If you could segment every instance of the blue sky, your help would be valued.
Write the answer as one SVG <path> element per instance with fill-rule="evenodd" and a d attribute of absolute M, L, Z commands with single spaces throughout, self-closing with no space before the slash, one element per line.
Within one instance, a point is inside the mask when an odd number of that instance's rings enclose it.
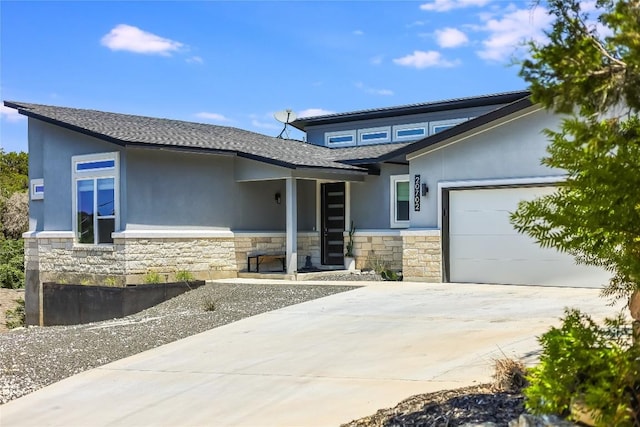
<path fill-rule="evenodd" d="M 274 112 L 290 108 L 300 116 L 392 106 L 523 89 L 527 87 L 518 76 L 518 66 L 508 66 L 513 57 L 522 57 L 521 40 L 532 38 L 539 39 L 550 21 L 543 4 L 533 7 L 529 1 L 459 0 L 317 2 L 303 1 L 227 1 L 133 2 L 121 1 L 0 1 L 0 99 L 152 116 L 232 126 L 276 136 L 283 127 L 273 119 Z M 4 106 L 0 110 L 0 146 L 6 151 L 27 151 L 27 120 Z M 303 138 L 296 130 L 290 137 Z"/>

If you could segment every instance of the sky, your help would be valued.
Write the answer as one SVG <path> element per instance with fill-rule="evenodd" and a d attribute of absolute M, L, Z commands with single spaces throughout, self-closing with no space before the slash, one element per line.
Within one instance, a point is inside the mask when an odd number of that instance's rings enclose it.
<path fill-rule="evenodd" d="M 276 137 L 284 127 L 273 118 L 275 112 L 290 109 L 300 117 L 402 105 L 526 89 L 513 60 L 526 56 L 523 40 L 542 40 L 551 21 L 543 2 L 534 6 L 530 0 L 318 1 L 65 1 L 0 1 L 0 99 L 184 120 L 236 127 Z M 27 151 L 27 119 L 3 105 L 0 109 L 0 147 L 6 151 Z M 305 135 L 294 129 L 288 137 L 302 139 Z"/>

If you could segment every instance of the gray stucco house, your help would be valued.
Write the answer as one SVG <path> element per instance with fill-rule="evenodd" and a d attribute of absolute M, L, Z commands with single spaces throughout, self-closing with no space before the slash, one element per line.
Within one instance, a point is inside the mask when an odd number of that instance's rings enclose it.
<path fill-rule="evenodd" d="M 235 128 L 87 110 L 5 101 L 5 105 L 28 117 L 29 137 L 29 171 L 31 183 L 30 230 L 25 235 L 27 298 L 45 281 L 90 279 L 98 283 L 109 278 L 136 283 L 150 270 L 172 277 L 177 270 L 188 270 L 200 278 L 235 277 L 247 268 L 247 256 L 256 253 L 286 253 L 285 270 L 291 274 L 306 264 L 308 256 L 315 267 L 342 266 L 345 232 L 352 220 L 359 231 L 355 234 L 356 267 L 363 269 L 372 258 L 382 259 L 392 268 L 403 270 L 405 280 L 553 284 L 599 286 L 603 273 L 574 265 L 570 258 L 541 248 L 514 232 L 508 222 L 508 211 L 514 209 L 518 201 L 551 190 L 564 173 L 540 165 L 547 142 L 540 130 L 557 126 L 560 119 L 531 104 L 528 93 L 522 91 L 297 119 L 292 125 L 307 133 L 307 142 L 275 138 Z"/>

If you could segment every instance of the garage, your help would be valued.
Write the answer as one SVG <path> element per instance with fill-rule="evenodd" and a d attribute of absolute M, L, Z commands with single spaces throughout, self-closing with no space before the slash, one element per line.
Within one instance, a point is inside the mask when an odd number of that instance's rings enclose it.
<path fill-rule="evenodd" d="M 602 287 L 608 280 L 611 275 L 602 269 L 590 266 L 577 265 L 571 256 L 561 253 L 554 249 L 540 247 L 530 238 L 515 231 L 509 221 L 509 214 L 516 209 L 519 201 L 528 200 L 553 192 L 553 186 L 528 186 L 518 187 L 469 188 L 447 190 L 449 219 L 448 224 L 448 233 L 445 232 L 445 253 L 449 282 L 457 282 L 587 287 Z"/>

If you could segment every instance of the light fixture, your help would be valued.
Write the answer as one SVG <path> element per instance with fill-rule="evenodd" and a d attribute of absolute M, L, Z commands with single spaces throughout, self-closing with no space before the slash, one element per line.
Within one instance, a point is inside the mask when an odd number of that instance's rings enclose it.
<path fill-rule="evenodd" d="M 426 196 L 429 190 L 427 185 L 426 183 L 422 183 L 422 192 L 421 190 L 422 196 Z"/>
<path fill-rule="evenodd" d="M 276 192 L 278 193 L 275 193 L 275 201 L 277 204 L 281 204 L 281 196 L 280 192 Z"/>

